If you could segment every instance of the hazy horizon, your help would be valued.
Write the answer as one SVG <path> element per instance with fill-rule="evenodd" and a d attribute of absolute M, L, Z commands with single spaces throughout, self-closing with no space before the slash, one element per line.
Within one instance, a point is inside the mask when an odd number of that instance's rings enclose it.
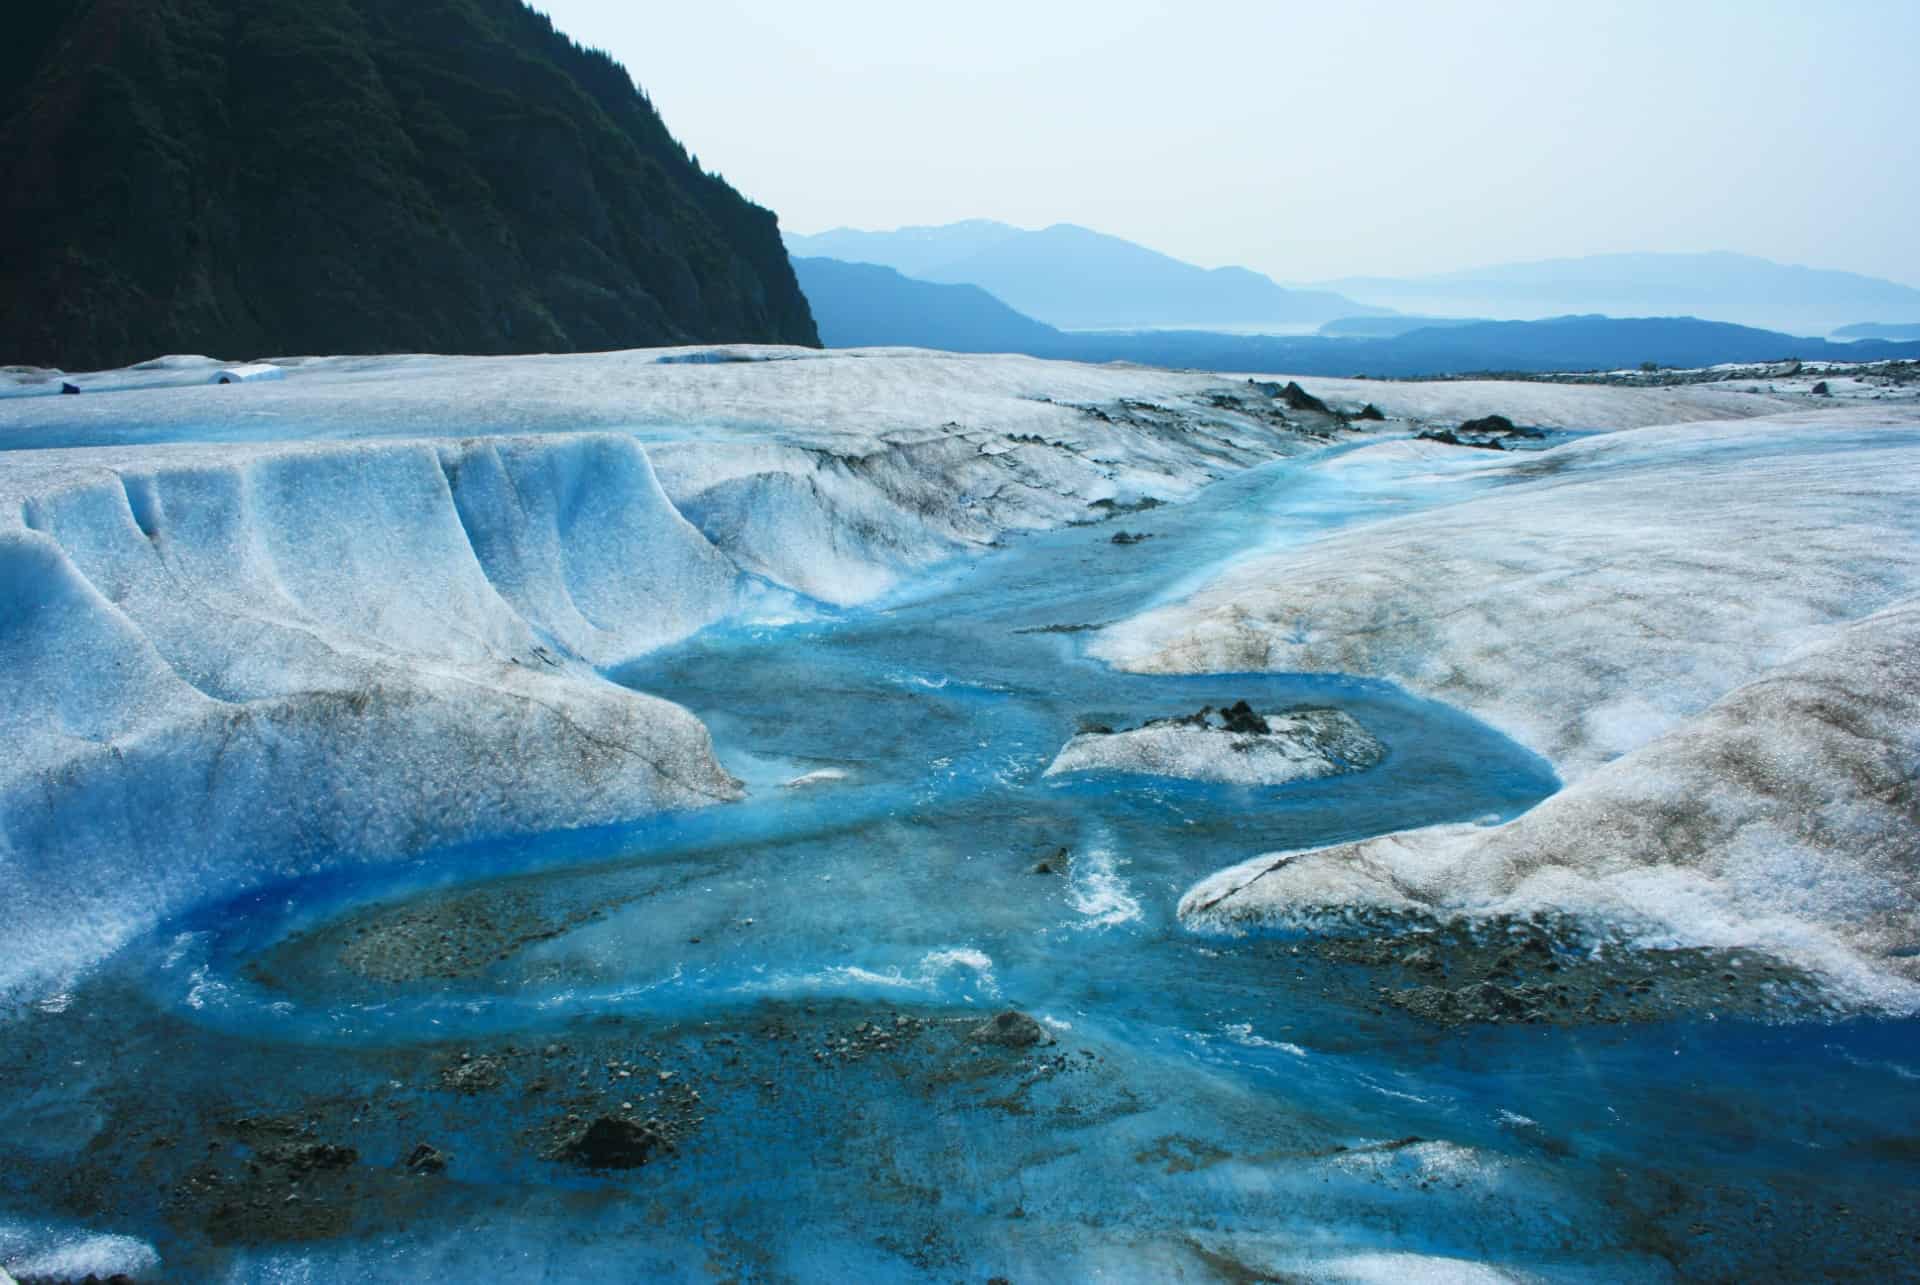
<path fill-rule="evenodd" d="M 1635 0 L 1582 11 L 1485 2 L 1441 12 L 1383 0 L 1328 9 L 1233 0 L 1179 8 L 1144 2 L 1041 8 L 991 0 L 951 23 L 865 1 L 799 10 L 730 1 L 642 14 L 615 0 L 534 0 L 568 35 L 620 58 L 701 163 L 780 215 L 784 230 L 881 229 L 986 218 L 1029 228 L 1074 222 L 1208 267 L 1241 264 L 1285 281 L 1436 274 L 1511 262 L 1619 252 L 1731 252 L 1920 284 L 1920 243 L 1910 233 L 1920 180 L 1906 164 L 1905 123 L 1920 114 L 1920 80 L 1909 67 L 1920 33 L 1920 6 L 1869 0 L 1820 7 L 1706 2 L 1679 9 Z"/>

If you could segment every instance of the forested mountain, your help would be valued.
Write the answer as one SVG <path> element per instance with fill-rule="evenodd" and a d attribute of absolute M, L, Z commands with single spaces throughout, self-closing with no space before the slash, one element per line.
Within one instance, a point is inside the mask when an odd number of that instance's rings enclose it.
<path fill-rule="evenodd" d="M 244 355 L 415 350 L 497 353 L 717 341 L 818 342 L 771 215 L 698 167 L 616 61 L 575 44 L 517 0 L 36 0 L 10 16 L 0 90 L 0 360 L 97 368 L 178 350 Z"/>

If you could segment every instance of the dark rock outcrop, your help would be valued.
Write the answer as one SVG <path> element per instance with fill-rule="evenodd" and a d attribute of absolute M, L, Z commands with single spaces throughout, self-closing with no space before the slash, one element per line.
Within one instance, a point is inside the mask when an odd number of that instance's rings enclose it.
<path fill-rule="evenodd" d="M 82 368 L 124 365 L 160 352 L 212 352 L 228 357 L 394 351 L 509 353 L 733 341 L 818 343 L 815 326 L 778 236 L 775 217 L 699 168 L 617 62 L 573 43 L 521 0 L 443 0 L 413 5 L 371 0 L 45 0 L 21 13 L 0 56 L 0 167 L 10 177 L 0 198 L 0 358 Z"/>
<path fill-rule="evenodd" d="M 1306 392 L 1297 382 L 1289 381 L 1278 395 L 1288 408 L 1297 411 L 1331 414 L 1326 403 Z"/>
<path fill-rule="evenodd" d="M 584 1167 L 596 1169 L 630 1169 L 645 1165 L 660 1151 L 670 1147 L 670 1142 L 662 1132 L 651 1126 L 618 1116 L 599 1116 L 562 1148 L 561 1157 Z"/>
<path fill-rule="evenodd" d="M 1517 426 L 1504 416 L 1491 415 L 1464 422 L 1454 429 L 1426 429 L 1417 435 L 1419 439 L 1433 441 L 1443 444 L 1497 450 L 1507 449 L 1511 443 L 1521 440 L 1541 440 L 1545 435 L 1539 429 Z"/>
<path fill-rule="evenodd" d="M 1224 722 L 1224 729 L 1233 733 L 1267 735 L 1272 730 L 1267 720 L 1252 709 L 1244 699 L 1221 712 Z"/>
<path fill-rule="evenodd" d="M 1065 847 L 1058 847 L 1049 855 L 1040 859 L 1029 868 L 1029 873 L 1039 875 L 1065 875 L 1068 871 L 1070 860 L 1070 850 Z"/>
<path fill-rule="evenodd" d="M 1041 1023 L 1029 1015 L 1013 1010 L 1006 1010 L 972 1028 L 969 1038 L 972 1042 L 1012 1049 L 1023 1049 L 1053 1044 L 1053 1037 Z"/>
<path fill-rule="evenodd" d="M 447 1164 L 447 1157 L 440 1151 L 428 1143 L 420 1143 L 414 1147 L 405 1160 L 404 1166 L 409 1172 L 417 1174 L 437 1174 L 445 1171 Z"/>

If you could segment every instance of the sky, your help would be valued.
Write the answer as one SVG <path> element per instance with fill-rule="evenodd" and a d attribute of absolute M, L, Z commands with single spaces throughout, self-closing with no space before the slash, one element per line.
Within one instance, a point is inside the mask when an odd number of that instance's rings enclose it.
<path fill-rule="evenodd" d="M 662 6 L 621 0 L 533 0 L 564 32 L 619 57 L 698 159 L 801 233 L 993 218 L 1025 227 L 1080 223 L 1209 267 L 1240 263 L 1285 281 L 1440 272 L 1505 262 L 1618 251 L 1730 251 L 1920 283 L 1920 0 L 1510 2 L 1147 0 L 975 0 L 959 7 L 824 0 L 804 4 L 722 0 Z"/>

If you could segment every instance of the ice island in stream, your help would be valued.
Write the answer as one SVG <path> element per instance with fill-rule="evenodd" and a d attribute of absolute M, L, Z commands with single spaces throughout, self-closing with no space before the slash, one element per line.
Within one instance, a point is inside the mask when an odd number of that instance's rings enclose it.
<path fill-rule="evenodd" d="M 1355 718 L 1341 710 L 1301 708 L 1262 715 L 1242 700 L 1222 711 L 1208 707 L 1188 716 L 1154 720 L 1134 729 L 1094 728 L 1075 735 L 1046 769 L 1046 776 L 1099 771 L 1146 774 L 1243 785 L 1275 785 L 1362 770 L 1379 762 L 1387 751 Z"/>
<path fill-rule="evenodd" d="M 1573 382 L 1281 380 L 920 351 L 713 347 L 548 357 L 163 358 L 121 371 L 0 373 L 0 1205 L 0 1278 L 483 1279 L 506 1262 L 552 1279 L 1653 1280 L 1817 1275 L 1842 1201 L 1853 1260 L 1889 1280 L 1910 1264 L 1911 1079 L 1920 972 L 1920 385 L 1905 374 L 1831 366 Z"/>

